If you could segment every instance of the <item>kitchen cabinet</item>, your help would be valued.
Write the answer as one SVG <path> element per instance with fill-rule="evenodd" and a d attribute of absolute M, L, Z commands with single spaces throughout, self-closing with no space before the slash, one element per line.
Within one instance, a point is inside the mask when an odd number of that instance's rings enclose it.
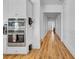
<path fill-rule="evenodd" d="M 3 54 L 6 54 L 7 48 L 6 44 L 7 45 L 6 39 L 7 41 L 7 35 L 3 35 L 3 42 L 4 40 L 3 45 Z"/>
<path fill-rule="evenodd" d="M 11 23 L 12 22 L 8 23 L 8 19 L 11 18 L 19 19 L 18 18 L 20 19 L 21 18 L 25 19 L 26 23 L 23 23 L 19 21 L 19 23 L 18 21 L 19 26 L 23 27 L 24 24 L 26 26 L 25 29 L 25 33 L 26 33 L 25 37 L 25 41 L 27 44 L 26 44 L 23 46 L 8 46 L 8 34 L 6 34 L 6 37 L 5 35 L 3 39 L 4 45 L 3 49 L 4 47 L 4 52 L 3 50 L 4 54 L 26 54 L 30 51 L 28 51 L 28 46 L 27 34 L 27 0 L 4 0 L 3 3 L 4 1 L 3 9 L 4 13 L 3 14 L 3 19 L 4 25 L 6 23 L 8 25 L 14 26 L 15 24 L 15 22 Z M 9 28 L 7 29 L 11 30 Z M 22 37 L 21 35 L 20 37 Z M 10 32 L 11 32 L 12 31 L 10 31 Z M 21 41 L 21 40 L 20 39 L 20 41 Z"/>
<path fill-rule="evenodd" d="M 6 16 L 11 17 L 24 17 L 25 19 L 27 12 L 26 13 L 27 9 L 26 11 L 27 8 L 27 0 L 4 0 L 4 14 L 6 18 Z"/>

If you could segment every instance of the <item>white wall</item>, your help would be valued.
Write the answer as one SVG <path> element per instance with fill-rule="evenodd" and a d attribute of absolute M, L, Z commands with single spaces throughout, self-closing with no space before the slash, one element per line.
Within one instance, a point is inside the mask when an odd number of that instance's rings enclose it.
<path fill-rule="evenodd" d="M 59 12 L 56 18 L 56 30 L 57 34 L 61 37 L 61 25 L 63 25 L 61 22 L 61 14 Z"/>
<path fill-rule="evenodd" d="M 25 9 L 26 5 L 26 0 L 4 0 L 4 8 L 3 6 L 4 10 L 4 18 L 11 17 L 26 17 L 26 7 Z"/>
<path fill-rule="evenodd" d="M 29 17 L 33 17 L 33 3 L 29 0 L 27 0 L 27 16 Z"/>
<path fill-rule="evenodd" d="M 31 27 L 28 23 L 27 25 L 27 34 L 28 44 L 26 45 L 28 45 L 32 44 L 33 36 L 33 23 Z M 27 0 L 27 17 L 31 17 L 33 21 L 33 3 L 29 0 Z"/>
<path fill-rule="evenodd" d="M 40 0 L 34 0 L 33 3 L 34 3 L 33 6 L 34 4 L 33 9 L 33 15 L 34 23 L 33 36 L 34 37 L 33 42 L 33 48 L 39 49 L 40 47 Z"/>
<path fill-rule="evenodd" d="M 40 36 L 42 40 L 43 36 L 43 31 L 44 33 L 43 28 L 43 23 L 44 25 L 43 21 L 43 17 L 44 13 L 43 15 L 42 5 L 40 8 L 40 24 L 41 22 L 40 27 Z"/>
<path fill-rule="evenodd" d="M 42 11 L 41 15 L 40 26 L 40 31 L 41 39 L 43 39 L 48 30 L 48 20 L 47 22 L 48 18 Z"/>
<path fill-rule="evenodd" d="M 43 7 L 43 12 L 62 12 L 63 10 L 63 6 L 61 5 L 46 5 L 44 6 Z"/>
<path fill-rule="evenodd" d="M 74 57 L 75 55 L 75 0 L 66 0 L 64 4 L 64 18 L 63 23 L 64 21 L 63 26 L 64 24 L 63 28 L 64 26 L 64 42 L 67 47 L 73 55 Z"/>
<path fill-rule="evenodd" d="M 48 29 L 48 20 L 47 22 L 48 18 L 44 13 L 43 18 L 43 33 L 44 31 L 43 37 L 44 39 L 44 35 L 47 33 Z"/>

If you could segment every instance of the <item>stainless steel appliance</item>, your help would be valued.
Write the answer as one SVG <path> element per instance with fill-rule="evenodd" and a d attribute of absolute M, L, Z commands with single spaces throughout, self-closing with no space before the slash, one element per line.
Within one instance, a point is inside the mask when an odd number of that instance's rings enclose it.
<path fill-rule="evenodd" d="M 13 47 L 18 46 L 25 46 L 25 42 L 26 44 L 25 39 L 25 19 L 21 18 L 15 19 L 17 18 L 9 18 L 8 21 L 8 46 L 12 46 L 10 47 L 15 46 Z"/>

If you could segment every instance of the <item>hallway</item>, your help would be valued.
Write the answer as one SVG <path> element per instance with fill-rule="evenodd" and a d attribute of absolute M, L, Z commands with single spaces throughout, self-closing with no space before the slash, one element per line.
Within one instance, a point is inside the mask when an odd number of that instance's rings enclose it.
<path fill-rule="evenodd" d="M 50 31 L 48 31 L 43 40 L 41 43 L 41 48 L 39 49 L 34 49 L 29 53 L 26 55 L 4 55 L 4 59 L 74 59 L 74 58 L 68 50 L 63 43 L 63 41 L 62 43 L 60 38 L 56 33 L 55 35 L 51 29 Z"/>

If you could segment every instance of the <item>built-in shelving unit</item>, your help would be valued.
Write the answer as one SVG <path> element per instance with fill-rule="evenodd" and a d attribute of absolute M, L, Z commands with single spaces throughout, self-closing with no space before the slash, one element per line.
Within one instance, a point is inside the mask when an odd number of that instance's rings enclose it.
<path fill-rule="evenodd" d="M 13 47 L 18 46 L 25 46 L 25 19 L 23 18 L 16 18 L 18 19 L 14 18 L 9 18 L 8 21 L 8 46 L 12 46 L 10 47 L 15 46 Z"/>

